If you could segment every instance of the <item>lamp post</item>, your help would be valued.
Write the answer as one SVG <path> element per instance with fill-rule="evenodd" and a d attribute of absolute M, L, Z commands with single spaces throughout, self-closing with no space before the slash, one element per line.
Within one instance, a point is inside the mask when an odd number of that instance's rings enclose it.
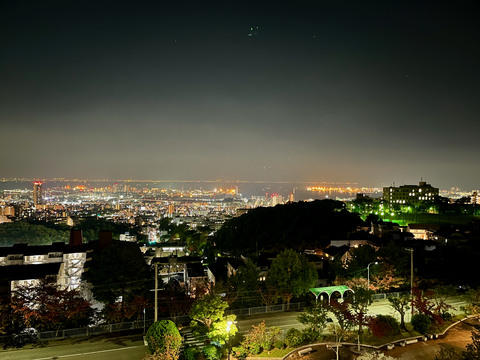
<path fill-rule="evenodd" d="M 228 338 L 228 360 L 230 360 L 231 347 L 230 340 L 230 335 L 231 325 L 234 323 L 231 321 L 227 321 L 227 329 L 226 327 Z"/>
<path fill-rule="evenodd" d="M 368 264 L 367 267 L 367 289 L 369 289 L 369 266 L 373 264 L 377 265 L 379 263 L 377 262 L 372 262 Z"/>
<path fill-rule="evenodd" d="M 158 263 L 155 263 L 155 304 L 154 321 L 157 322 L 158 320 Z"/>

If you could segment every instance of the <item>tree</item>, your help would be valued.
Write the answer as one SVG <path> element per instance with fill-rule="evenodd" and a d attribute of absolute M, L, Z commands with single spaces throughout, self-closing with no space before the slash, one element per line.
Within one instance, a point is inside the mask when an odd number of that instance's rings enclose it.
<path fill-rule="evenodd" d="M 467 303 L 465 307 L 465 312 L 466 310 L 467 314 L 476 315 L 480 314 L 480 287 L 476 288 L 478 289 L 471 289 L 466 292 L 465 295 L 462 295 L 462 300 L 463 300 Z"/>
<path fill-rule="evenodd" d="M 463 356 L 465 360 L 470 360 L 474 359 L 476 360 L 480 359 L 480 332 L 476 331 L 473 331 L 471 335 L 472 343 L 471 343 L 466 346 L 466 350 Z"/>
<path fill-rule="evenodd" d="M 150 354 L 163 353 L 168 351 L 169 354 L 172 355 L 178 354 L 182 343 L 182 338 L 176 325 L 172 321 L 168 320 L 161 320 L 153 323 L 147 331 L 146 335 L 146 339 L 148 343 Z"/>
<path fill-rule="evenodd" d="M 347 331 L 353 326 L 353 322 L 354 318 L 352 313 L 349 308 L 349 299 L 342 302 L 339 302 L 335 300 L 331 300 L 328 310 L 333 313 L 342 331 Z"/>
<path fill-rule="evenodd" d="M 228 308 L 228 303 L 222 299 L 219 295 L 207 294 L 202 298 L 198 299 L 194 304 L 191 310 L 190 315 L 192 322 L 192 326 L 197 326 L 199 322 L 203 324 L 206 328 L 209 333 L 213 323 L 223 320 L 224 314 L 225 309 Z"/>
<path fill-rule="evenodd" d="M 227 292 L 226 299 L 230 306 L 234 302 L 240 303 L 241 308 L 256 306 L 262 301 L 258 292 L 260 286 L 259 275 L 260 271 L 257 266 L 253 261 L 249 260 L 245 265 L 240 266 L 237 272 L 232 276 L 227 279 L 226 294 Z"/>
<path fill-rule="evenodd" d="M 152 307 L 152 304 L 148 300 L 141 296 L 135 295 L 131 301 L 125 302 L 118 302 L 113 304 L 109 304 L 103 309 L 103 313 L 106 320 L 113 323 L 117 322 L 121 322 L 127 320 L 139 320 L 144 313 L 144 309 L 148 309 Z"/>
<path fill-rule="evenodd" d="M 399 313 L 400 317 L 400 325 L 402 329 L 406 330 L 405 319 L 405 315 L 408 310 L 410 310 L 410 306 L 411 298 L 409 294 L 405 294 L 397 298 L 393 297 L 388 297 L 388 302 L 389 300 L 390 305 L 395 311 Z"/>
<path fill-rule="evenodd" d="M 367 289 L 367 279 L 363 277 L 356 277 L 349 279 L 344 278 L 340 277 L 337 276 L 334 281 L 334 285 L 338 286 L 345 285 L 352 289 L 352 288 L 357 287 L 363 287 L 361 288 Z M 338 256 L 337 259 L 339 258 Z"/>
<path fill-rule="evenodd" d="M 315 246 L 326 245 L 333 236 L 341 239 L 347 238 L 349 232 L 356 231 L 356 226 L 361 223 L 360 217 L 347 211 L 338 211 L 345 207 L 344 203 L 331 200 L 317 200 L 310 202 L 298 202 L 272 207 L 258 207 L 241 216 L 233 218 L 225 223 L 217 232 L 215 242 L 220 248 L 229 250 L 234 254 L 241 254 L 245 256 L 263 249 L 280 250 L 293 247 L 297 250 L 303 250 L 307 244 Z M 313 245 L 312 239 L 317 239 Z"/>
<path fill-rule="evenodd" d="M 243 340 L 240 345 L 245 349 L 246 349 L 252 352 L 252 349 L 256 349 L 260 347 L 264 347 L 265 344 L 272 344 L 275 342 L 281 331 L 279 327 L 266 327 L 265 321 L 263 321 L 257 325 L 252 325 L 252 329 L 245 335 Z"/>
<path fill-rule="evenodd" d="M 95 251 L 93 255 L 87 271 L 82 276 L 93 285 L 92 292 L 96 300 L 108 304 L 112 304 L 120 300 L 122 303 L 131 301 L 137 294 L 147 298 L 151 297 L 149 283 L 152 282 L 150 270 L 146 264 L 142 254 L 137 245 L 135 248 L 128 243 L 120 243 L 116 242 L 101 251 Z"/>
<path fill-rule="evenodd" d="M 331 349 L 335 352 L 336 356 L 336 360 L 339 360 L 341 342 L 346 334 L 347 330 L 339 326 L 336 325 L 338 324 L 333 323 L 330 327 L 330 331 L 334 336 L 335 342 L 334 340 L 335 346 L 331 347 Z"/>
<path fill-rule="evenodd" d="M 369 351 L 364 354 L 363 354 L 358 357 L 357 356 L 357 360 L 396 360 L 392 356 L 386 355 L 383 353 L 376 350 L 372 350 L 374 351 Z"/>
<path fill-rule="evenodd" d="M 430 290 L 423 291 L 417 287 L 412 287 L 413 298 L 412 302 L 414 309 L 418 311 L 420 314 L 424 314 L 431 318 L 434 323 L 439 325 L 443 324 L 443 318 L 449 309 L 453 309 L 455 308 L 444 301 L 452 294 L 452 288 L 448 287 L 439 287 L 439 292 L 434 291 Z"/>
<path fill-rule="evenodd" d="M 314 340 L 320 337 L 321 333 L 325 328 L 327 323 L 328 315 L 328 309 L 324 302 L 315 302 L 312 307 L 307 307 L 304 309 L 304 313 L 300 314 L 297 318 L 300 323 L 306 326 L 308 330 L 315 338 Z"/>
<path fill-rule="evenodd" d="M 32 327 L 40 331 L 51 330 L 57 330 L 88 325 L 91 321 L 94 313 L 90 302 L 82 298 L 77 290 L 72 290 L 66 289 L 54 283 L 50 283 L 46 281 L 42 281 L 36 284 L 18 286 L 11 298 L 11 305 L 15 318 L 27 328 Z"/>
<path fill-rule="evenodd" d="M 212 323 L 211 330 L 206 334 L 210 339 L 217 342 L 223 346 L 228 340 L 230 336 L 234 336 L 238 331 L 238 329 L 234 323 L 237 315 L 228 315 Z"/>
<path fill-rule="evenodd" d="M 396 271 L 392 264 L 385 262 L 380 264 L 380 269 L 377 273 L 370 274 L 371 279 L 370 282 L 370 289 L 377 291 L 385 292 L 392 288 L 399 288 L 404 283 L 405 279 L 401 277 L 396 276 Z"/>
<path fill-rule="evenodd" d="M 262 302 L 265 306 L 269 306 L 277 304 L 281 296 L 280 291 L 275 288 L 269 284 L 263 283 L 261 287 L 257 290 L 256 291 L 260 296 L 262 300 Z"/>
<path fill-rule="evenodd" d="M 267 276 L 267 283 L 274 287 L 282 293 L 287 303 L 287 308 L 289 307 L 290 299 L 293 297 L 297 297 L 308 292 L 309 288 L 314 288 L 318 275 L 313 264 L 308 262 L 305 256 L 297 254 L 294 250 L 286 250 L 279 254 L 272 262 L 272 264 Z"/>
<path fill-rule="evenodd" d="M 360 287 L 356 287 L 352 289 L 354 292 L 354 296 L 353 301 L 350 302 L 350 308 L 352 312 L 353 316 L 353 320 L 355 324 L 359 327 L 358 331 L 359 335 L 363 335 L 363 326 L 368 324 L 369 318 L 367 315 L 368 307 L 374 302 L 372 297 L 374 291 Z"/>
<path fill-rule="evenodd" d="M 451 285 L 442 285 L 435 288 L 433 296 L 432 295 L 432 300 L 435 304 L 435 310 L 444 320 L 446 314 L 449 309 L 455 310 L 452 306 L 446 303 L 447 299 L 456 296 L 457 292 L 455 287 Z"/>
<path fill-rule="evenodd" d="M 446 348 L 442 347 L 437 353 L 436 357 L 435 355 L 435 360 L 461 360 L 461 354 L 453 348 Z"/>
<path fill-rule="evenodd" d="M 386 246 L 381 247 L 378 251 L 378 258 L 382 263 L 386 263 L 390 264 L 393 268 L 396 276 L 400 277 L 409 273 L 410 269 L 409 265 L 410 263 L 410 257 L 408 253 L 404 251 L 403 247 L 394 241 L 390 241 Z"/>
<path fill-rule="evenodd" d="M 367 272 L 367 268 L 368 264 L 372 262 L 377 261 L 377 256 L 376 251 L 374 247 L 369 245 L 365 245 L 354 248 L 350 251 L 351 257 L 348 261 L 347 265 L 348 265 L 348 273 L 358 272 L 362 272 L 365 276 Z"/>

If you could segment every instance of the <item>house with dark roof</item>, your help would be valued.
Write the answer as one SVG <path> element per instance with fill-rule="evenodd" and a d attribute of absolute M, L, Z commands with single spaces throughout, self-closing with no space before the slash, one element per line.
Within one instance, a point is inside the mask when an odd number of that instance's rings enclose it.
<path fill-rule="evenodd" d="M 91 249 L 91 244 L 83 244 L 81 230 L 71 230 L 69 243 L 53 243 L 50 245 L 43 245 L 31 246 L 27 244 L 18 244 L 8 247 L 0 247 L 0 271 L 4 271 L 4 276 L 9 273 L 14 274 L 9 270 L 3 268 L 11 269 L 12 266 L 22 274 L 22 279 L 11 278 L 11 291 L 14 291 L 15 287 L 16 281 L 22 281 L 22 284 L 26 284 L 30 278 L 32 283 L 44 278 L 42 269 L 51 269 L 59 267 L 56 273 L 48 274 L 52 280 L 55 274 L 55 282 L 59 285 L 72 289 L 77 288 L 80 283 L 82 274 L 84 270 L 84 265 L 87 260 L 88 254 Z M 30 271 L 32 275 L 25 275 Z M 56 266 L 45 266 L 52 264 Z M 5 277 L 3 281 L 7 281 Z"/>
<path fill-rule="evenodd" d="M 0 297 L 9 297 L 15 290 L 18 286 L 29 285 L 37 283 L 43 280 L 54 282 L 56 282 L 64 276 L 65 271 L 63 262 L 53 262 L 51 263 L 16 265 L 10 265 L 0 266 Z"/>

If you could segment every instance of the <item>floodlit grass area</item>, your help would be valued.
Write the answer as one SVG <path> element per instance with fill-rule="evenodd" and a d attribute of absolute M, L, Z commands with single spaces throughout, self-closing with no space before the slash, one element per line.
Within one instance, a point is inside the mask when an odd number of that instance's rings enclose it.
<path fill-rule="evenodd" d="M 293 350 L 295 349 L 291 348 L 287 348 L 285 349 L 273 349 L 268 352 L 269 351 L 264 351 L 261 353 L 255 356 L 256 357 L 266 357 L 264 358 L 273 357 L 283 357 Z M 270 355 L 269 353 L 270 351 Z"/>

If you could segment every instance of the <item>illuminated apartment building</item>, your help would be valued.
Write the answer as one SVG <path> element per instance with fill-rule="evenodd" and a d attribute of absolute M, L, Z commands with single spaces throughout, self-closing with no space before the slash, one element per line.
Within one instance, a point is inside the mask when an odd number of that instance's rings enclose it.
<path fill-rule="evenodd" d="M 33 200 L 34 206 L 43 205 L 42 192 L 42 182 L 38 181 L 35 181 L 33 185 Z"/>
<path fill-rule="evenodd" d="M 383 200 L 387 202 L 391 205 L 398 204 L 398 205 L 411 204 L 416 204 L 421 203 L 425 201 L 432 201 L 439 193 L 439 189 L 433 187 L 425 182 L 421 181 L 418 185 L 403 185 L 399 187 L 392 186 L 383 188 Z"/>

